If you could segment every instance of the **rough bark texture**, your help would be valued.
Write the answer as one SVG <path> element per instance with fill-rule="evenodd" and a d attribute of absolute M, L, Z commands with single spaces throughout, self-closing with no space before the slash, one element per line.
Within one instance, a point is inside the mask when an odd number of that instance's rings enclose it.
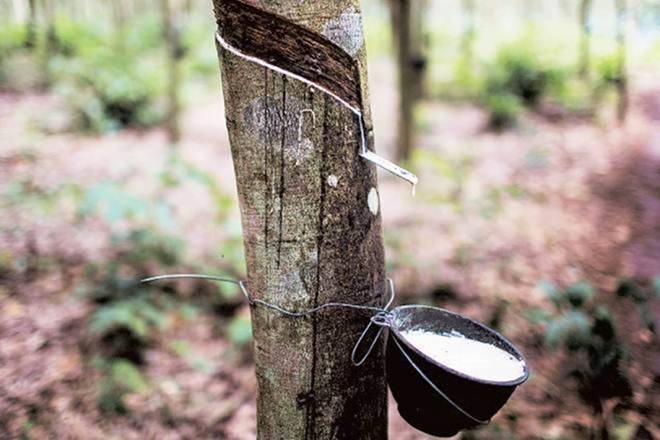
<path fill-rule="evenodd" d="M 384 266 L 380 211 L 373 197 L 377 195 L 376 170 L 359 157 L 359 129 L 355 115 L 332 98 L 303 83 L 240 58 L 219 47 L 227 123 L 237 181 L 248 270 L 248 287 L 254 296 L 292 310 L 302 310 L 333 301 L 382 306 L 385 293 Z M 257 306 L 252 309 L 255 358 L 258 384 L 258 434 L 260 439 L 386 439 L 386 389 L 382 340 L 364 365 L 355 368 L 350 361 L 351 348 L 368 322 L 369 312 L 344 309 L 324 311 L 308 318 L 290 318 Z M 280 18 L 305 28 L 298 42 L 289 40 L 290 30 L 285 29 L 267 34 L 270 41 L 258 47 L 231 32 L 254 25 L 229 15 L 240 5 L 243 12 L 255 12 L 236 0 L 213 0 L 221 36 L 232 38 L 232 45 L 251 54 L 261 48 L 281 46 L 284 52 L 303 39 L 311 40 L 311 45 L 323 43 L 319 50 L 287 55 L 288 63 L 294 54 L 304 57 L 298 66 L 287 66 L 294 71 L 315 57 L 319 70 L 327 72 L 325 55 L 334 51 L 334 43 L 345 50 L 357 73 L 353 88 L 360 91 L 358 101 L 365 115 L 368 137 L 372 141 L 366 84 L 365 52 L 358 0 L 313 1 L 283 0 L 250 1 L 251 6 L 280 17 L 268 17 L 276 26 Z M 327 41 L 311 35 L 309 31 L 326 37 Z"/>

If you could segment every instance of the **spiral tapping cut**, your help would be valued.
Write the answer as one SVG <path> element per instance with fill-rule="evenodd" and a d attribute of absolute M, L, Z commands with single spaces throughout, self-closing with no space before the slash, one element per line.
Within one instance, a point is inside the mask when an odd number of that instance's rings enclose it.
<path fill-rule="evenodd" d="M 323 36 L 301 27 L 292 30 L 292 25 L 280 20 L 274 20 L 262 11 L 247 4 L 232 0 L 227 0 L 222 6 L 227 9 L 223 15 L 224 20 L 218 22 L 218 32 L 214 35 L 218 45 L 239 58 L 257 64 L 306 84 L 331 97 L 354 114 L 357 119 L 360 135 L 360 157 L 412 184 L 414 194 L 418 179 L 416 175 L 369 150 L 365 133 L 365 124 L 361 106 L 361 91 L 356 62 L 341 48 Z M 322 59 L 323 69 L 318 67 Z M 323 57 L 317 57 L 317 53 L 322 53 Z M 280 38 L 272 38 L 276 34 Z"/>

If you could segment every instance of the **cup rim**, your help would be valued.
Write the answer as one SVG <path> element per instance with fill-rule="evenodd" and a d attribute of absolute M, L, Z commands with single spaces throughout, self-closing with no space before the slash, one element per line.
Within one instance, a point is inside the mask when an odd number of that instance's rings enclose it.
<path fill-rule="evenodd" d="M 523 363 L 523 374 L 516 379 L 505 381 L 488 380 L 469 375 L 451 368 L 443 364 L 428 356 L 408 341 L 402 334 L 399 328 L 392 319 L 389 328 L 399 340 L 408 348 L 428 362 L 450 373 L 467 380 L 490 385 L 507 386 L 517 386 L 525 382 L 529 377 L 530 373 L 527 361 L 525 357 L 518 349 L 515 345 L 497 331 L 481 323 L 457 313 L 442 308 L 425 305 L 403 305 L 392 309 L 390 313 L 396 314 L 397 310 L 416 308 L 424 308 L 436 310 L 444 313 L 449 314 L 474 324 L 503 341 Z"/>

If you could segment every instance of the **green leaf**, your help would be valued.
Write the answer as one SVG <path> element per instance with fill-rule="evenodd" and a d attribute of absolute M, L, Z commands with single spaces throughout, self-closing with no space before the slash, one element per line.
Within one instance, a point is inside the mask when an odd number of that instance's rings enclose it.
<path fill-rule="evenodd" d="M 186 341 L 180 340 L 176 340 L 169 343 L 169 348 L 173 351 L 179 356 L 183 358 L 184 358 L 188 356 L 190 352 L 190 348 Z"/>
<path fill-rule="evenodd" d="M 561 302 L 562 297 L 560 293 L 556 287 L 551 281 L 547 280 L 541 280 L 536 287 L 554 304 L 558 306 Z"/>
<path fill-rule="evenodd" d="M 546 328 L 546 332 L 545 339 L 546 343 L 549 347 L 556 348 L 562 341 L 566 341 L 570 349 L 579 348 L 589 341 L 590 335 L 590 326 L 589 321 L 586 315 L 579 311 L 572 311 L 551 321 Z"/>
<path fill-rule="evenodd" d="M 100 334 L 105 333 L 115 328 L 121 327 L 125 327 L 132 331 L 138 337 L 144 339 L 148 336 L 148 324 L 140 317 L 129 303 L 123 301 L 115 304 L 102 306 L 92 315 L 91 324 L 92 331 Z"/>
<path fill-rule="evenodd" d="M 583 305 L 593 297 L 593 288 L 589 283 L 585 282 L 579 282 L 571 285 L 565 290 L 565 295 L 569 302 L 575 307 L 579 307 Z"/>
<path fill-rule="evenodd" d="M 551 316 L 549 312 L 541 308 L 531 308 L 524 311 L 523 315 L 526 319 L 535 324 L 540 324 L 546 322 Z"/>
<path fill-rule="evenodd" d="M 133 306 L 138 314 L 143 317 L 147 322 L 160 328 L 163 329 L 166 323 L 165 314 L 161 310 L 156 307 L 149 301 L 142 299 L 134 302 L 136 303 Z"/>
<path fill-rule="evenodd" d="M 249 316 L 238 316 L 233 318 L 228 327 L 228 334 L 231 340 L 235 345 L 240 346 L 244 345 L 252 341 L 252 331 L 251 322 Z"/>
<path fill-rule="evenodd" d="M 655 277 L 654 276 L 653 282 L 654 294 L 656 298 L 660 298 L 660 275 Z"/>
<path fill-rule="evenodd" d="M 184 303 L 179 306 L 179 312 L 184 319 L 188 321 L 191 321 L 195 319 L 199 314 L 199 312 L 197 308 L 193 305 Z"/>
<path fill-rule="evenodd" d="M 217 282 L 218 290 L 222 298 L 227 300 L 235 298 L 240 292 L 240 287 L 236 284 Z"/>
<path fill-rule="evenodd" d="M 112 381 L 121 385 L 130 392 L 140 392 L 146 390 L 148 386 L 147 382 L 142 374 L 134 364 L 126 360 L 117 360 L 112 363 L 111 370 Z"/>

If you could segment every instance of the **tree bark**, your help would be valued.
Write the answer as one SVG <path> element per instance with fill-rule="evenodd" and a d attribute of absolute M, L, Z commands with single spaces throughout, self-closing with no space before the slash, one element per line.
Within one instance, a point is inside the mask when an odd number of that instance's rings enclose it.
<path fill-rule="evenodd" d="M 616 85 L 618 98 L 617 109 L 617 117 L 620 123 L 624 121 L 626 117 L 628 106 L 628 79 L 626 69 L 626 51 L 625 28 L 627 8 L 626 0 L 615 0 L 616 14 L 616 29 L 617 51 L 617 78 Z"/>
<path fill-rule="evenodd" d="M 57 8 L 55 0 L 44 0 L 44 8 L 46 35 L 46 46 L 45 50 L 47 54 L 52 54 L 58 49 L 58 45 L 56 29 L 56 20 Z"/>
<path fill-rule="evenodd" d="M 578 73 L 581 78 L 588 78 L 590 71 L 590 41 L 591 37 L 590 18 L 592 4 L 592 0 L 581 0 L 580 3 L 579 18 L 580 34 L 578 70 Z"/>
<path fill-rule="evenodd" d="M 382 306 L 385 294 L 384 259 L 375 167 L 359 157 L 359 125 L 356 116 L 334 98 L 302 82 L 242 58 L 219 46 L 226 117 L 237 183 L 246 253 L 249 292 L 255 297 L 288 309 L 302 311 L 331 301 Z M 257 305 L 251 307 L 258 392 L 257 405 L 259 439 L 387 439 L 387 400 L 384 364 L 384 344 L 381 339 L 365 364 L 356 368 L 350 361 L 351 349 L 369 320 L 369 312 L 333 308 L 305 318 L 290 318 Z M 244 52 L 268 47 L 294 45 L 317 34 L 324 35 L 322 50 L 336 43 L 355 64 L 356 81 L 337 85 L 360 90 L 356 99 L 365 116 L 368 142 L 373 143 L 367 86 L 365 49 L 358 0 L 274 1 L 251 1 L 249 6 L 237 0 L 214 0 L 214 8 L 220 31 L 235 32 L 234 39 Z M 267 44 L 242 39 L 243 26 L 229 26 L 237 21 L 233 11 L 254 10 L 268 19 L 264 23 L 284 21 L 287 25 L 263 34 Z M 312 52 L 303 55 L 316 61 L 314 72 L 321 76 L 332 69 L 320 53 Z M 300 69 L 300 65 L 290 65 L 287 70 Z M 301 39 L 289 33 L 301 31 Z M 332 83 L 336 78 L 320 78 Z"/>
<path fill-rule="evenodd" d="M 406 160 L 410 158 L 413 148 L 414 118 L 414 109 L 416 101 L 424 95 L 424 81 L 427 61 L 425 54 L 425 37 L 423 22 L 427 3 L 423 0 L 414 1 L 410 0 L 391 0 L 391 12 L 392 26 L 397 56 L 399 103 L 396 156 L 398 160 Z"/>
<path fill-rule="evenodd" d="M 180 77 L 180 64 L 179 62 L 183 55 L 183 49 L 181 45 L 177 11 L 176 6 L 172 4 L 171 0 L 160 0 L 161 11 L 163 19 L 163 33 L 166 41 L 167 71 L 167 104 L 166 127 L 168 135 L 168 140 L 171 145 L 177 145 L 181 137 L 179 121 L 180 107 L 179 89 Z"/>
<path fill-rule="evenodd" d="M 33 48 L 36 44 L 36 27 L 37 25 L 36 0 L 28 0 L 28 17 L 26 25 L 27 33 L 25 43 L 26 48 Z"/>

